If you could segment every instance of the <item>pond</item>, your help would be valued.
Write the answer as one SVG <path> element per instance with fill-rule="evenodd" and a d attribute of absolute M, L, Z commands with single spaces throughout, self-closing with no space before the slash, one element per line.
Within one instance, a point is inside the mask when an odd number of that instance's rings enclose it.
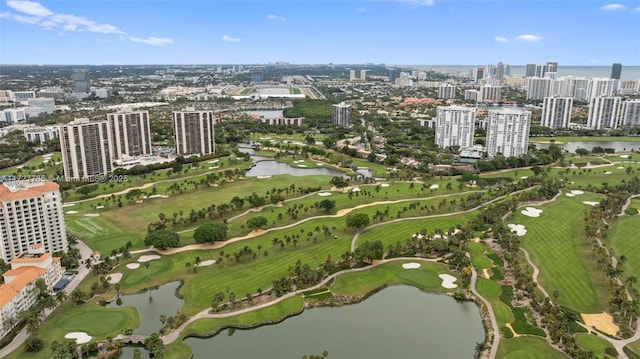
<path fill-rule="evenodd" d="M 426 293 L 410 286 L 393 286 L 384 289 L 358 304 L 332 308 L 328 307 L 305 310 L 302 314 L 287 319 L 279 324 L 269 325 L 247 330 L 225 330 L 210 339 L 188 338 L 184 342 L 192 348 L 196 359 L 215 357 L 228 358 L 299 358 L 308 354 L 320 355 L 326 349 L 329 353 L 329 359 L 352 358 L 473 358 L 476 343 L 484 340 L 485 335 L 478 306 L 471 302 L 457 302 L 448 296 Z"/>
<path fill-rule="evenodd" d="M 171 282 L 156 288 L 151 288 L 144 292 L 131 295 L 119 295 L 122 302 L 119 306 L 115 300 L 106 305 L 107 307 L 130 306 L 136 308 L 140 318 L 140 326 L 133 331 L 133 334 L 142 335 L 148 335 L 154 332 L 158 332 L 162 326 L 160 319 L 160 315 L 171 316 L 175 316 L 180 308 L 183 306 L 183 300 L 176 296 L 176 292 L 181 282 Z"/>
<path fill-rule="evenodd" d="M 631 142 L 621 141 L 619 142 L 615 141 L 611 142 L 591 141 L 577 141 L 573 142 L 567 142 L 563 144 L 556 144 L 560 147 L 569 152 L 575 152 L 575 150 L 579 148 L 583 148 L 591 151 L 594 147 L 599 146 L 603 148 L 613 148 L 616 152 L 623 151 L 631 151 L 632 149 L 638 151 L 640 150 L 640 142 Z M 549 147 L 550 143 L 533 143 L 540 149 L 545 149 Z"/>

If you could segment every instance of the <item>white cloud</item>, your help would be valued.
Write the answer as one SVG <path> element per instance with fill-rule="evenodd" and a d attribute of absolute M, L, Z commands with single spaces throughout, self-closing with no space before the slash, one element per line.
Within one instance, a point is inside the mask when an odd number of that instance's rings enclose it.
<path fill-rule="evenodd" d="M 367 9 L 363 7 L 361 7 L 356 10 L 361 13 L 363 12 L 366 12 Z"/>
<path fill-rule="evenodd" d="M 277 15 L 269 14 L 268 16 L 267 14 L 267 19 L 273 21 L 286 21 L 285 18 L 282 17 Z"/>
<path fill-rule="evenodd" d="M 633 10 L 636 12 L 640 12 L 640 7 L 638 7 Z"/>
<path fill-rule="evenodd" d="M 434 0 L 396 0 L 394 1 L 405 3 L 407 3 L 420 6 L 430 6 L 434 5 Z"/>
<path fill-rule="evenodd" d="M 168 38 L 150 37 L 147 38 L 129 37 L 129 40 L 133 42 L 138 42 L 143 43 L 154 46 L 166 46 L 174 43 L 173 39 Z"/>
<path fill-rule="evenodd" d="M 594 59 L 590 59 L 589 62 L 589 63 L 594 64 L 598 64 L 599 62 L 599 61 Z"/>
<path fill-rule="evenodd" d="M 541 41 L 542 37 L 536 35 L 528 34 L 524 34 L 516 37 L 516 40 L 522 41 L 533 42 Z"/>
<path fill-rule="evenodd" d="M 52 15 L 53 13 L 52 11 L 46 8 L 39 3 L 38 2 L 26 1 L 8 0 L 6 5 L 19 12 L 30 15 L 41 17 L 46 17 Z"/>
<path fill-rule="evenodd" d="M 495 37 L 495 41 L 501 43 L 507 43 L 508 41 L 508 39 L 503 37 Z"/>
<path fill-rule="evenodd" d="M 602 5 L 601 9 L 607 11 L 611 11 L 624 10 L 627 8 L 623 5 L 619 4 L 608 4 L 603 6 Z"/>
<path fill-rule="evenodd" d="M 230 42 L 239 42 L 243 39 L 237 38 L 235 38 L 228 35 L 223 35 L 222 38 L 223 41 Z"/>
<path fill-rule="evenodd" d="M 56 29 L 63 32 L 67 31 L 72 32 L 88 32 L 101 34 L 126 35 L 126 32 L 111 24 L 96 22 L 85 17 L 68 14 L 57 13 L 47 8 L 38 2 L 33 1 L 13 0 L 7 0 L 7 6 L 19 13 L 4 12 L 0 13 L 0 17 L 9 19 L 26 24 L 36 25 L 46 30 L 52 30 Z M 170 38 L 149 37 L 145 39 L 131 36 L 130 40 L 136 42 L 141 42 L 156 46 L 165 46 L 174 42 Z"/>

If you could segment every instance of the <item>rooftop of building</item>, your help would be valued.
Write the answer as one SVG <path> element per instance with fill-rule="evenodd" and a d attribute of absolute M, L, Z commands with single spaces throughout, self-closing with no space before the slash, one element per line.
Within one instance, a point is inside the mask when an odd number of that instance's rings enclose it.
<path fill-rule="evenodd" d="M 0 285 L 0 307 L 2 307 L 9 302 L 28 285 L 35 280 L 39 276 L 45 273 L 45 269 L 29 266 L 15 269 L 5 272 L 4 276 L 16 276 L 11 282 Z"/>
<path fill-rule="evenodd" d="M 41 262 L 45 260 L 50 257 L 51 257 L 51 253 L 50 252 L 40 253 L 33 253 L 25 252 L 16 257 L 12 259 L 10 263 L 12 264 L 17 263 L 32 263 Z"/>
<path fill-rule="evenodd" d="M 25 198 L 37 197 L 42 195 L 45 193 L 59 190 L 59 185 L 54 182 L 45 181 L 35 182 L 26 182 L 17 181 L 13 182 L 6 182 L 0 185 L 0 206 L 2 206 L 2 202 Z"/>

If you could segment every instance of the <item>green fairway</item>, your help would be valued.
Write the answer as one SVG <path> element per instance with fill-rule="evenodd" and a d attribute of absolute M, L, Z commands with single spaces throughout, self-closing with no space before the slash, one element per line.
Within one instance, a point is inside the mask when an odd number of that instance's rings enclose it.
<path fill-rule="evenodd" d="M 491 280 L 483 278 L 478 278 L 476 285 L 476 288 L 479 294 L 489 301 L 495 313 L 496 319 L 498 323 L 498 327 L 500 328 L 504 326 L 504 324 L 513 322 L 515 318 L 509 306 L 500 300 L 500 295 L 502 291 L 499 285 L 495 282 Z"/>
<path fill-rule="evenodd" d="M 48 178 L 56 175 L 57 172 L 62 173 L 63 167 L 61 163 L 56 165 L 55 163 L 62 161 L 60 152 L 55 152 L 50 155 L 52 156 L 43 157 L 46 155 L 38 155 L 33 158 L 24 164 L 5 168 L 0 170 L 0 176 L 11 175 L 16 175 L 20 180 L 20 176 L 26 176 L 25 180 L 30 179 L 35 179 L 41 177 Z"/>
<path fill-rule="evenodd" d="M 640 136 L 622 136 L 618 137 L 606 136 L 576 136 L 574 137 L 530 137 L 529 142 L 534 143 L 548 143 L 552 141 L 557 144 L 565 143 L 570 142 L 640 142 Z"/>
<path fill-rule="evenodd" d="M 75 305 L 68 300 L 50 316 L 40 329 L 40 336 L 45 342 L 45 347 L 42 351 L 35 353 L 26 353 L 23 345 L 6 357 L 18 359 L 31 358 L 37 359 L 42 358 L 52 358 L 52 353 L 50 346 L 51 342 L 55 340 L 63 340 L 65 335 L 70 332 L 85 332 L 96 339 L 101 340 L 109 336 L 113 337 L 120 333 L 121 329 L 136 329 L 139 325 L 139 319 L 137 311 L 133 307 L 110 308 L 105 308 L 94 303 L 90 302 L 80 305 Z"/>
<path fill-rule="evenodd" d="M 442 287 L 442 279 L 437 276 L 440 274 L 448 274 L 456 276 L 455 273 L 448 271 L 445 265 L 441 264 L 422 261 L 418 261 L 420 268 L 414 269 L 404 269 L 401 264 L 411 262 L 411 260 L 404 261 L 394 261 L 371 268 L 361 272 L 352 272 L 339 275 L 329 288 L 335 295 L 351 295 L 360 296 L 365 295 L 388 284 L 406 284 L 411 285 L 429 292 L 452 292 L 456 289 L 447 289 Z"/>
<path fill-rule="evenodd" d="M 623 266 L 624 272 L 622 279 L 624 280 L 632 275 L 640 276 L 640 240 L 638 237 L 638 228 L 640 228 L 640 216 L 635 216 L 627 216 L 621 217 L 616 220 L 611 222 L 611 229 L 608 238 L 610 244 L 617 256 L 625 255 L 627 259 Z M 640 278 L 633 285 L 638 290 L 640 290 Z"/>
<path fill-rule="evenodd" d="M 514 338 L 501 340 L 496 357 L 500 359 L 556 359 L 554 358 L 562 359 L 567 358 L 565 354 L 549 346 L 545 339 L 533 336 L 522 336 Z"/>
<path fill-rule="evenodd" d="M 587 350 L 592 350 L 597 358 L 607 359 L 612 357 L 605 354 L 605 348 L 614 348 L 611 344 L 605 340 L 595 335 L 589 334 L 576 334 L 576 343 L 581 347 Z"/>
<path fill-rule="evenodd" d="M 640 340 L 638 340 L 626 346 L 628 347 L 632 350 L 637 354 L 640 356 Z"/>
<path fill-rule="evenodd" d="M 484 255 L 485 247 L 480 243 L 474 242 L 470 242 L 466 245 L 470 253 L 472 262 L 474 267 L 478 270 L 487 269 L 492 266 L 492 261 Z"/>
<path fill-rule="evenodd" d="M 558 289 L 560 295 L 558 303 L 583 313 L 598 313 L 603 311 L 609 295 L 606 282 L 599 271 L 591 252 L 591 245 L 584 240 L 582 220 L 584 212 L 591 208 L 582 201 L 599 201 L 601 196 L 592 194 L 587 193 L 573 197 L 562 195 L 554 202 L 541 206 L 535 206 L 543 210 L 539 218 L 533 218 L 520 214 L 521 210 L 511 219 L 506 223 L 523 224 L 529 232 L 522 238 L 522 245 L 531 255 L 532 260 L 539 268 L 541 272 L 539 278 L 541 285 L 550 293 Z"/>

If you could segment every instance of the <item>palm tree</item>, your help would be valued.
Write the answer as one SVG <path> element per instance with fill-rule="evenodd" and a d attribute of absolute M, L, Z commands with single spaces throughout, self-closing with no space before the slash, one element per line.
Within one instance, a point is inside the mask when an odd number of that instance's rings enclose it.
<path fill-rule="evenodd" d="M 41 323 L 40 318 L 37 312 L 31 310 L 27 312 L 26 311 L 25 320 L 25 324 L 27 332 L 31 335 L 38 333 L 40 326 Z"/>
<path fill-rule="evenodd" d="M 486 350 L 487 348 L 485 342 L 477 342 L 475 346 L 475 357 L 478 358 L 481 356 L 482 352 Z"/>
<path fill-rule="evenodd" d="M 149 268 L 150 264 L 149 262 L 145 262 L 144 266 L 146 270 L 148 279 L 149 279 Z"/>

